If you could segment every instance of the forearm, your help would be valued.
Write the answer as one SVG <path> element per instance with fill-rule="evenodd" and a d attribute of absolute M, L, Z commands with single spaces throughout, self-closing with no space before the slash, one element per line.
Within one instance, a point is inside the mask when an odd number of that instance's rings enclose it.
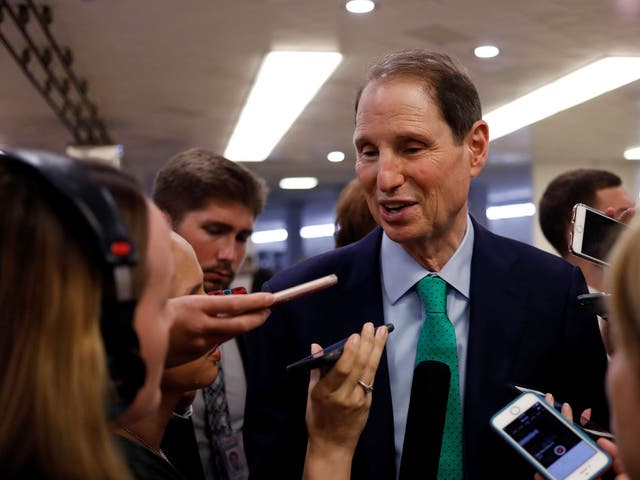
<path fill-rule="evenodd" d="M 304 467 L 303 480 L 317 480 L 321 479 L 342 480 L 349 480 L 351 472 L 351 468 L 354 449 L 342 447 L 332 446 L 327 444 L 321 445 L 309 441 Z"/>

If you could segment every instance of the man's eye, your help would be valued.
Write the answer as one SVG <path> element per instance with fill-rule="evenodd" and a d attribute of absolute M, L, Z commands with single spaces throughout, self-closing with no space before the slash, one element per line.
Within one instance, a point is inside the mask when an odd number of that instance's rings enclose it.
<path fill-rule="evenodd" d="M 207 234 L 212 235 L 219 235 L 222 233 L 220 229 L 219 228 L 211 227 L 203 227 L 203 229 Z"/>
<path fill-rule="evenodd" d="M 371 158 L 376 156 L 377 155 L 377 151 L 374 149 L 370 148 L 366 148 L 361 151 L 361 156 L 365 157 L 366 158 Z"/>

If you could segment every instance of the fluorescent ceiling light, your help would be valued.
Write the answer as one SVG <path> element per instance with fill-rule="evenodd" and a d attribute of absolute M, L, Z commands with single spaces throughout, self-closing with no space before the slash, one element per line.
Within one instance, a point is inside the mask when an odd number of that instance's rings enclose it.
<path fill-rule="evenodd" d="M 94 159 L 104 161 L 116 167 L 120 167 L 123 154 L 123 146 L 119 144 L 103 145 L 79 145 L 69 144 L 66 148 L 66 152 L 67 156 L 77 159 Z"/>
<path fill-rule="evenodd" d="M 224 156 L 235 161 L 261 161 L 265 160 L 306 106 L 342 60 L 342 54 L 335 52 L 273 51 L 266 55 L 225 151 Z"/>
<path fill-rule="evenodd" d="M 288 237 L 288 233 L 286 229 L 276 229 L 272 230 L 259 231 L 255 232 L 251 235 L 251 239 L 253 243 L 258 244 L 273 243 L 281 241 L 285 241 Z"/>
<path fill-rule="evenodd" d="M 363 13 L 368 13 L 372 11 L 375 7 L 375 3 L 371 0 L 351 0 L 346 3 L 345 7 L 349 12 L 354 13 L 362 14 Z"/>
<path fill-rule="evenodd" d="M 474 49 L 474 53 L 476 57 L 481 58 L 492 58 L 497 56 L 501 52 L 498 48 L 492 45 L 485 45 L 483 46 L 479 46 Z"/>
<path fill-rule="evenodd" d="M 640 57 L 608 57 L 590 64 L 513 101 L 485 115 L 484 119 L 489 124 L 491 141 L 541 120 L 610 91 L 640 79 Z"/>
<path fill-rule="evenodd" d="M 627 160 L 640 160 L 640 146 L 636 146 L 638 147 L 633 147 L 628 149 L 624 151 L 624 158 Z"/>
<path fill-rule="evenodd" d="M 331 162 L 341 162 L 345 159 L 345 155 L 344 152 L 340 151 L 332 151 L 334 152 L 330 152 L 327 156 L 327 159 Z"/>
<path fill-rule="evenodd" d="M 300 237 L 306 239 L 318 238 L 329 237 L 333 236 L 335 229 L 335 224 L 319 224 L 315 225 L 311 225 L 300 228 Z"/>
<path fill-rule="evenodd" d="M 532 216 L 536 213 L 536 208 L 534 204 L 530 202 L 524 203 L 505 205 L 488 207 L 486 210 L 486 217 L 490 220 L 495 220 L 513 218 Z"/>
<path fill-rule="evenodd" d="M 317 178 L 313 177 L 287 177 L 280 180 L 279 185 L 280 189 L 311 189 L 317 186 L 318 182 Z"/>

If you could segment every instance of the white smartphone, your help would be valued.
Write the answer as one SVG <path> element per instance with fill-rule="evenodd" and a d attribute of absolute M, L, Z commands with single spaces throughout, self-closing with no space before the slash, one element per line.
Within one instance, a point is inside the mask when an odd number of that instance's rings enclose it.
<path fill-rule="evenodd" d="M 602 265 L 608 265 L 607 258 L 618 236 L 627 225 L 614 219 L 595 209 L 579 203 L 574 206 L 572 218 L 572 226 L 570 237 L 569 249 L 571 253 Z"/>
<path fill-rule="evenodd" d="M 546 478 L 553 480 L 586 480 L 595 478 L 608 468 L 612 462 L 610 456 L 597 446 L 587 435 L 576 428 L 543 400 L 533 393 L 524 393 L 511 402 L 491 418 L 491 426 L 505 439 Z"/>

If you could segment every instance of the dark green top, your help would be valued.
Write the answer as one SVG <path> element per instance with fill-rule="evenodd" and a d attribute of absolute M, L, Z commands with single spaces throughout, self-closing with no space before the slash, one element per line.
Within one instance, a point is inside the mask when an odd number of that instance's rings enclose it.
<path fill-rule="evenodd" d="M 183 476 L 167 461 L 149 449 L 121 436 L 116 435 L 118 445 L 123 453 L 130 471 L 135 478 L 139 480 L 185 480 Z"/>

